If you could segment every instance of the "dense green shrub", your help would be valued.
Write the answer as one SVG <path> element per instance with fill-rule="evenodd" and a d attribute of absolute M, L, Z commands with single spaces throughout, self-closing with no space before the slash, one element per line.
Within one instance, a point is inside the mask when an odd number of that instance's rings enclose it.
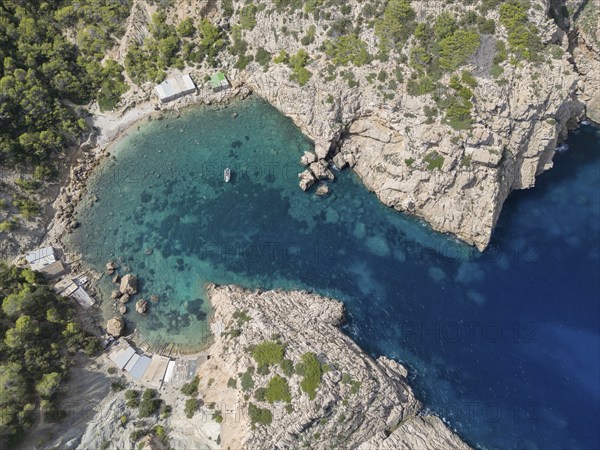
<path fill-rule="evenodd" d="M 18 228 L 19 223 L 17 219 L 13 218 L 0 222 L 0 232 L 8 232 L 13 231 Z"/>
<path fill-rule="evenodd" d="M 156 390 L 152 389 L 146 389 L 142 395 L 142 399 L 139 405 L 139 416 L 143 418 L 148 417 L 152 415 L 158 411 L 160 407 L 162 402 L 157 396 Z"/>
<path fill-rule="evenodd" d="M 294 371 L 294 367 L 293 362 L 289 359 L 284 359 L 280 362 L 280 366 L 283 372 L 286 377 L 290 377 L 293 375 Z"/>
<path fill-rule="evenodd" d="M 347 35 L 341 36 L 334 40 L 325 42 L 325 52 L 335 65 L 344 65 L 351 63 L 357 66 L 361 66 L 366 64 L 371 60 L 367 50 L 367 44 L 363 41 L 355 34 L 349 34 Z"/>
<path fill-rule="evenodd" d="M 257 389 L 256 389 L 253 395 L 256 400 L 261 402 L 266 401 L 266 388 L 262 387 Z"/>
<path fill-rule="evenodd" d="M 273 365 L 279 364 L 283 359 L 285 348 L 283 345 L 273 341 L 266 341 L 262 343 L 255 346 L 252 352 L 252 355 L 258 366 Z"/>
<path fill-rule="evenodd" d="M 272 414 L 269 409 L 263 408 L 258 407 L 252 403 L 249 403 L 248 410 L 250 420 L 252 424 L 270 425 L 272 422 Z"/>
<path fill-rule="evenodd" d="M 313 25 L 311 25 L 308 30 L 306 34 L 301 39 L 301 41 L 302 45 L 306 46 L 311 44 L 315 41 L 316 27 Z"/>
<path fill-rule="evenodd" d="M 459 67 L 467 62 L 468 58 L 472 56 L 478 48 L 480 43 L 480 36 L 476 32 L 468 30 L 458 29 L 451 35 L 445 38 L 440 41 L 440 67 L 445 70 L 452 71 Z"/>
<path fill-rule="evenodd" d="M 296 372 L 303 377 L 301 384 L 302 390 L 307 393 L 310 399 L 314 399 L 316 395 L 316 391 L 321 381 L 322 373 L 322 368 L 320 363 L 314 353 L 309 352 L 302 355 L 301 362 L 296 365 Z"/>
<path fill-rule="evenodd" d="M 268 383 L 266 389 L 265 396 L 266 400 L 270 403 L 281 401 L 287 402 L 287 403 L 291 402 L 291 396 L 289 386 L 287 380 L 279 375 L 275 375 Z"/>
<path fill-rule="evenodd" d="M 189 37 L 193 36 L 196 31 L 193 20 L 191 18 L 187 17 L 188 18 L 183 19 L 176 28 L 177 33 L 182 37 Z"/>
<path fill-rule="evenodd" d="M 194 398 L 188 398 L 185 403 L 184 412 L 187 418 L 192 418 L 199 408 L 200 404 L 198 399 Z"/>
<path fill-rule="evenodd" d="M 257 7 L 252 3 L 246 5 L 241 9 L 240 14 L 240 25 L 243 29 L 252 30 L 256 25 L 256 17 Z"/>
<path fill-rule="evenodd" d="M 139 406 L 140 400 L 140 392 L 136 390 L 129 390 L 125 392 L 126 405 L 131 408 L 136 408 Z"/>
<path fill-rule="evenodd" d="M 412 9 L 410 0 L 389 0 L 386 5 L 382 18 L 377 20 L 375 24 L 375 33 L 379 39 L 380 43 L 383 47 L 401 47 L 412 33 L 415 26 L 414 20 L 416 12 Z"/>
<path fill-rule="evenodd" d="M 198 387 L 199 381 L 200 381 L 198 376 L 196 376 L 188 383 L 184 384 L 182 388 L 181 387 L 181 391 L 184 395 L 191 396 L 196 396 L 198 393 Z"/>
<path fill-rule="evenodd" d="M 537 28 L 529 22 L 527 11 L 529 7 L 524 1 L 518 0 L 508 0 L 501 5 L 499 9 L 500 15 L 500 23 L 507 29 L 508 35 L 508 42 L 511 52 L 517 56 L 515 57 L 530 60 L 536 59 L 543 46 Z"/>
<path fill-rule="evenodd" d="M 441 170 L 444 162 L 444 157 L 437 152 L 436 151 L 432 151 L 425 156 L 424 159 L 427 169 L 431 171 L 436 169 Z"/>
<path fill-rule="evenodd" d="M 241 387 L 243 391 L 247 391 L 253 388 L 254 386 L 253 374 L 255 370 L 253 366 L 251 366 L 247 368 L 245 372 L 240 375 L 241 383 Z"/>
<path fill-rule="evenodd" d="M 254 57 L 254 60 L 263 67 L 263 70 L 267 70 L 271 61 L 271 57 L 272 57 L 271 53 L 270 53 L 262 47 L 258 47 L 256 53 Z M 239 323 L 239 318 L 238 321 Z"/>
<path fill-rule="evenodd" d="M 305 67 L 309 61 L 309 55 L 304 49 L 300 49 L 295 55 L 292 55 L 287 58 L 287 64 L 292 70 L 290 77 L 291 80 L 297 82 L 300 86 L 304 86 L 312 76 L 312 73 Z"/>

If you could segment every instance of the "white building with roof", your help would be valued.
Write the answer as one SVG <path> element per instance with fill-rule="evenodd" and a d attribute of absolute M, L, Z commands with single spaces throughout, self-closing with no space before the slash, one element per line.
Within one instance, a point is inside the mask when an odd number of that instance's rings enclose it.
<path fill-rule="evenodd" d="M 186 95 L 192 94 L 196 92 L 196 87 L 189 74 L 184 75 L 177 75 L 167 79 L 155 87 L 155 91 L 162 103 L 164 103 L 175 100 Z"/>
<path fill-rule="evenodd" d="M 52 279 L 64 273 L 65 269 L 61 261 L 57 258 L 55 250 L 52 246 L 37 249 L 27 253 L 25 257 L 32 270 L 43 273 L 47 278 Z"/>

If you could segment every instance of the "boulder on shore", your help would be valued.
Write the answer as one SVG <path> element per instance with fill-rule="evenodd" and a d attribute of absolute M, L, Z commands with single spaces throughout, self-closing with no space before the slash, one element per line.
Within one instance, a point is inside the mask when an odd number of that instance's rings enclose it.
<path fill-rule="evenodd" d="M 134 295 L 138 292 L 137 279 L 134 275 L 130 274 L 126 274 L 121 280 L 120 287 L 120 292 L 124 294 Z"/>
<path fill-rule="evenodd" d="M 334 181 L 335 177 L 328 167 L 328 163 L 324 161 L 318 161 L 310 164 L 309 168 L 317 179 L 322 180 L 328 179 Z"/>
<path fill-rule="evenodd" d="M 119 299 L 121 304 L 124 304 L 128 302 L 130 298 L 130 295 L 128 294 L 123 294 Z"/>
<path fill-rule="evenodd" d="M 118 290 L 113 290 L 111 294 L 111 299 L 116 299 L 121 297 L 122 295 L 122 293 Z"/>
<path fill-rule="evenodd" d="M 125 323 L 123 319 L 119 316 L 115 316 L 107 322 L 107 333 L 111 335 L 116 338 L 121 336 L 125 328 Z"/>
<path fill-rule="evenodd" d="M 316 161 L 317 159 L 316 155 L 313 153 L 305 151 L 304 154 L 301 159 L 301 164 L 305 166 L 307 166 Z"/>
<path fill-rule="evenodd" d="M 348 165 L 348 163 L 342 153 L 339 153 L 335 155 L 333 159 L 333 163 L 337 169 L 342 170 Z"/>

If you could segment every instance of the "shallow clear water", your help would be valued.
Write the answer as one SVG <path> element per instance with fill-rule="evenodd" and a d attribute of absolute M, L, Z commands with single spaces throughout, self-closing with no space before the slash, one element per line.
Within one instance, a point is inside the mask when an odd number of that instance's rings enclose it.
<path fill-rule="evenodd" d="M 131 312 L 128 317 L 150 340 L 196 344 L 207 337 L 203 321 L 210 312 L 201 287 L 207 281 L 265 288 L 307 288 L 342 299 L 348 308 L 347 332 L 370 353 L 391 356 L 411 367 L 411 382 L 427 408 L 446 418 L 470 444 L 488 448 L 590 449 L 599 447 L 600 393 L 600 131 L 587 126 L 569 137 L 570 151 L 556 156 L 554 170 L 540 176 L 534 190 L 514 193 L 507 203 L 489 249 L 483 254 L 426 228 L 421 222 L 388 209 L 367 192 L 350 172 L 340 173 L 328 199 L 301 192 L 297 186 L 300 154 L 312 145 L 289 121 L 260 100 L 252 99 L 225 109 L 196 109 L 180 117 L 152 122 L 128 133 L 113 149 L 118 160 L 104 164 L 90 184 L 90 193 L 99 196 L 97 204 L 87 200 L 77 216 L 82 225 L 68 239 L 100 271 L 108 260 L 117 258 L 142 278 L 144 298 L 156 293 L 160 298 L 144 319 Z M 223 183 L 223 168 L 232 167 L 232 183 Z M 109 293 L 110 281 L 106 279 L 101 287 Z"/>

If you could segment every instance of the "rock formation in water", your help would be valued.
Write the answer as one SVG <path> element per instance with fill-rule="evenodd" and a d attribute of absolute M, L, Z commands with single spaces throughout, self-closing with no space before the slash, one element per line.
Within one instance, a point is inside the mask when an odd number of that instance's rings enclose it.
<path fill-rule="evenodd" d="M 469 449 L 439 418 L 421 413 L 421 405 L 406 382 L 407 371 L 402 365 L 385 357 L 371 358 L 338 328 L 344 318 L 344 309 L 340 302 L 305 292 L 260 291 L 252 292 L 237 287 L 209 285 L 208 293 L 215 309 L 213 324 L 216 338 L 210 350 L 211 359 L 200 368 L 201 392 L 205 403 L 215 402 L 223 417 L 221 432 L 223 447 L 239 448 L 240 444 L 245 448 L 314 448 Z"/>

